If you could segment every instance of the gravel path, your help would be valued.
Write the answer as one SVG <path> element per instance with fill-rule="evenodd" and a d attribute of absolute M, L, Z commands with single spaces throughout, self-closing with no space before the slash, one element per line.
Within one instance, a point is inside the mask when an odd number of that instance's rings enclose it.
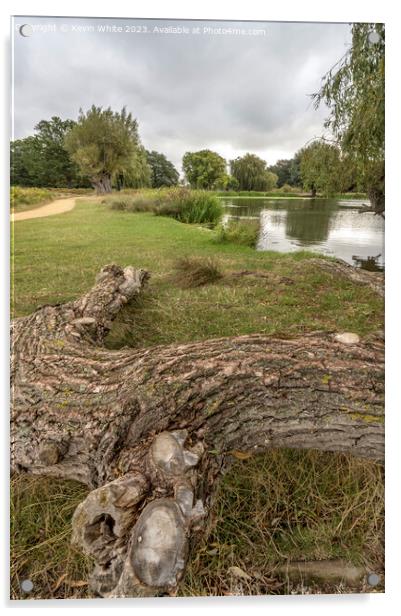
<path fill-rule="evenodd" d="M 68 198 L 58 199 L 40 207 L 23 212 L 13 213 L 11 215 L 11 221 L 14 222 L 25 220 L 50 216 L 67 212 L 73 209 L 76 203 L 76 197 L 70 197 Z"/>

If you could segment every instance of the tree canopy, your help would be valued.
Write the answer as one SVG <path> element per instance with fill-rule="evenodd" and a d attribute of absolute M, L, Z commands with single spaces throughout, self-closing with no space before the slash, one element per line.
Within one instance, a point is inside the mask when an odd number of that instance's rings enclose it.
<path fill-rule="evenodd" d="M 76 124 L 71 120 L 62 120 L 54 115 L 50 120 L 42 120 L 35 127 L 35 135 L 12 142 L 10 155 L 11 163 L 11 183 L 15 185 L 45 187 L 76 187 L 89 185 L 88 179 L 81 175 L 77 166 L 72 160 L 64 145 L 65 134 Z"/>
<path fill-rule="evenodd" d="M 215 188 L 219 181 L 226 173 L 226 160 L 216 152 L 206 149 L 195 152 L 186 152 L 183 158 L 183 169 L 187 180 L 192 188 L 203 189 L 210 189 Z"/>
<path fill-rule="evenodd" d="M 127 179 L 127 184 L 135 179 L 141 178 L 145 181 L 149 174 L 146 157 L 139 138 L 137 120 L 133 118 L 132 114 L 127 112 L 125 107 L 119 112 L 112 111 L 110 107 L 105 109 L 93 105 L 86 113 L 80 110 L 78 121 L 67 134 L 65 140 L 65 147 L 84 174 L 88 176 L 98 193 L 110 192 L 113 180 Z"/>
<path fill-rule="evenodd" d="M 298 155 L 300 162 L 300 174 L 305 190 L 310 190 L 313 197 L 319 191 L 327 197 L 342 190 L 342 177 L 340 171 L 341 167 L 340 150 L 337 146 L 325 142 L 320 140 L 316 140 L 299 151 Z"/>
<path fill-rule="evenodd" d="M 268 191 L 273 189 L 277 184 L 277 175 L 267 169 L 266 161 L 253 154 L 248 153 L 243 156 L 230 161 L 231 174 L 235 177 L 239 185 L 239 190 L 250 191 Z"/>
<path fill-rule="evenodd" d="M 330 114 L 326 121 L 325 126 L 331 129 L 343 152 L 349 156 L 355 166 L 359 181 L 370 197 L 374 208 L 379 212 L 384 210 L 384 156 L 385 134 L 385 35 L 384 24 L 357 23 L 352 26 L 352 45 L 340 61 L 324 76 L 321 90 L 314 95 L 316 107 L 323 101 L 330 107 Z"/>
<path fill-rule="evenodd" d="M 277 175 L 277 185 L 279 188 L 286 184 L 290 186 L 301 186 L 300 169 L 300 161 L 298 156 L 293 157 L 295 158 L 289 159 L 282 159 L 278 160 L 275 164 L 268 167 L 269 171 Z"/>
<path fill-rule="evenodd" d="M 151 171 L 151 186 L 154 188 L 158 188 L 164 186 L 174 186 L 178 184 L 179 174 L 172 162 L 167 159 L 165 155 L 156 151 L 146 151 L 147 161 Z"/>

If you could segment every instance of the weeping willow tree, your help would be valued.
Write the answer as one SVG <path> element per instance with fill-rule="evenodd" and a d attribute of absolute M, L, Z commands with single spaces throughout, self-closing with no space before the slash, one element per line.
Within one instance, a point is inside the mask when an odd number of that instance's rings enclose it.
<path fill-rule="evenodd" d="M 111 193 L 113 181 L 126 177 L 129 182 L 135 181 L 141 185 L 145 184 L 150 176 L 145 153 L 140 142 L 137 120 L 124 108 L 119 112 L 113 112 L 110 108 L 104 109 L 93 105 L 85 114 L 81 109 L 78 121 L 65 137 L 65 146 L 73 160 L 79 167 L 84 175 L 89 177 L 98 194 Z"/>
<path fill-rule="evenodd" d="M 316 108 L 324 101 L 330 108 L 330 114 L 325 123 L 325 127 L 331 129 L 344 154 L 349 157 L 350 164 L 354 165 L 358 181 L 362 189 L 366 190 L 375 213 L 383 214 L 385 200 L 384 171 L 385 123 L 385 37 L 384 24 L 357 23 L 352 26 L 352 45 L 343 57 L 323 78 L 323 83 L 319 92 L 313 95 Z"/>

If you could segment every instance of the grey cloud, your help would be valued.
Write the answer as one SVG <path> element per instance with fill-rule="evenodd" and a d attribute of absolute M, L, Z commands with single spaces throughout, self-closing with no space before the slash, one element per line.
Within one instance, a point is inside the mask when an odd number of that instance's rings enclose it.
<path fill-rule="evenodd" d="M 322 75 L 342 56 L 350 42 L 350 26 L 345 24 L 264 23 L 252 24 L 214 23 L 216 27 L 233 26 L 247 28 L 256 26 L 266 28 L 267 36 L 114 34 L 60 32 L 36 33 L 27 39 L 15 34 L 14 90 L 15 94 L 14 127 L 16 138 L 32 134 L 34 125 L 43 118 L 59 115 L 64 118 L 76 118 L 80 107 L 86 109 L 93 103 L 120 109 L 125 104 L 138 120 L 144 147 L 165 152 L 179 168 L 184 151 L 219 145 L 223 155 L 254 151 L 273 163 L 276 152 L 289 157 L 308 140 L 322 133 L 326 109 L 314 110 L 309 95 L 318 89 Z M 97 25 L 105 22 L 117 24 L 130 23 L 126 20 L 54 19 L 29 17 L 17 21 L 34 24 Z M 151 28 L 159 22 L 139 20 L 144 24 Z M 202 23 L 186 22 L 185 25 L 203 27 Z"/>

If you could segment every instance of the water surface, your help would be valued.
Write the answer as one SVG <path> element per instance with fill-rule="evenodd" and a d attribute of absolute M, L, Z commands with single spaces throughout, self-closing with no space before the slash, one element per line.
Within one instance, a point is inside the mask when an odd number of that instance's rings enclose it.
<path fill-rule="evenodd" d="M 308 250 L 340 258 L 351 264 L 365 269 L 376 270 L 384 270 L 384 221 L 382 217 L 369 213 L 361 213 L 360 209 L 364 202 L 359 200 L 345 201 L 330 199 L 272 199 L 222 198 L 225 209 L 225 220 L 234 219 L 260 220 L 261 229 L 257 246 L 257 250 L 275 250 L 281 252 L 291 252 L 299 250 Z"/>

